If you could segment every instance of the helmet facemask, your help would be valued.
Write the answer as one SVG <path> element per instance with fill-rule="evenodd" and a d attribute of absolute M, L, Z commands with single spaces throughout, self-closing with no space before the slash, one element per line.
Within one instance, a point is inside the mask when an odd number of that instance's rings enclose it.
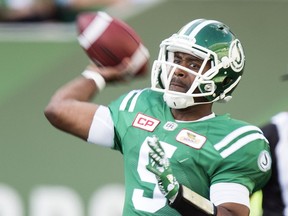
<path fill-rule="evenodd" d="M 172 108 L 181 109 L 190 106 L 198 104 L 207 103 L 211 103 L 208 101 L 203 99 L 203 97 L 211 95 L 215 90 L 216 87 L 214 83 L 209 77 L 213 77 L 213 74 L 217 72 L 215 67 L 212 68 L 213 64 L 212 58 L 217 58 L 217 56 L 213 57 L 213 54 L 208 50 L 200 50 L 201 47 L 194 46 L 188 49 L 181 45 L 178 40 L 178 46 L 171 44 L 171 40 L 166 41 L 162 42 L 158 60 L 155 60 L 152 69 L 152 89 L 156 91 L 163 92 L 164 94 L 163 96 L 166 103 Z M 174 74 L 177 69 L 179 69 L 194 76 L 194 80 L 191 84 L 191 86 L 187 92 L 181 92 L 170 90 L 169 89 L 170 84 L 172 80 Z M 199 71 L 194 71 L 188 68 L 175 63 L 173 63 L 174 59 L 175 52 L 182 52 L 196 57 L 203 60 L 202 64 Z M 211 64 L 211 69 L 205 72 L 204 73 L 204 69 L 206 64 Z M 204 87 L 205 91 L 202 90 Z M 202 88 L 198 87 L 202 86 Z"/>
<path fill-rule="evenodd" d="M 244 65 L 244 54 L 240 42 L 236 39 L 229 43 L 216 43 L 216 50 L 197 44 L 196 37 L 191 37 L 178 33 L 163 41 L 160 46 L 160 50 L 158 58 L 154 63 L 152 68 L 151 85 L 152 90 L 164 93 L 163 96 L 164 100 L 170 108 L 181 109 L 199 104 L 211 103 L 215 101 L 228 101 L 231 97 L 232 92 L 240 81 Z M 170 90 L 169 87 L 174 73 L 178 68 L 186 73 L 192 74 L 195 78 L 190 87 L 186 92 L 181 92 Z M 203 60 L 201 67 L 197 72 L 190 69 L 174 63 L 174 56 L 176 52 L 188 54 Z M 209 63 L 210 68 L 207 72 L 203 68 Z"/>

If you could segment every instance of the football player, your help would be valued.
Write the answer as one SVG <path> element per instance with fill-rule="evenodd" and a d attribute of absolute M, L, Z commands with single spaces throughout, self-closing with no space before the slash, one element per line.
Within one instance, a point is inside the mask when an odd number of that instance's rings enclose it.
<path fill-rule="evenodd" d="M 140 90 L 133 90 L 113 101 L 107 106 L 91 103 L 92 98 L 102 90 L 107 82 L 124 79 L 130 69 L 129 60 L 125 59 L 119 66 L 101 68 L 89 67 L 78 77 L 56 91 L 45 110 L 46 117 L 55 127 L 95 144 L 120 151 L 123 155 L 124 163 L 126 191 L 123 215 L 127 216 L 136 215 L 188 215 L 249 216 L 249 196 L 264 186 L 271 174 L 271 160 L 268 143 L 261 130 L 257 127 L 245 122 L 231 118 L 228 114 L 217 115 L 212 108 L 214 102 L 225 102 L 229 101 L 242 76 L 245 64 L 245 57 L 241 43 L 226 25 L 218 21 L 212 20 L 198 19 L 190 22 L 184 26 L 176 33 L 161 43 L 158 59 L 153 64 L 151 75 L 151 87 Z"/>

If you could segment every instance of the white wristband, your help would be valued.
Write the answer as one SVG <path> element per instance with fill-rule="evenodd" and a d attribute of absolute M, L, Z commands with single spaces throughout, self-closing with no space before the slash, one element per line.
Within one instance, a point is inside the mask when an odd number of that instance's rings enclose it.
<path fill-rule="evenodd" d="M 95 83 L 99 90 L 100 91 L 101 91 L 105 88 L 106 84 L 105 79 L 98 73 L 94 71 L 90 70 L 86 70 L 81 73 L 86 79 L 90 79 L 94 80 Z"/>

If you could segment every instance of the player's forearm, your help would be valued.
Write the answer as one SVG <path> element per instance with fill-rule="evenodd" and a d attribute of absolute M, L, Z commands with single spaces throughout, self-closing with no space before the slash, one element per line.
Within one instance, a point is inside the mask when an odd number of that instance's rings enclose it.
<path fill-rule="evenodd" d="M 68 83 L 56 91 L 54 95 L 52 96 L 51 101 L 52 102 L 56 102 L 68 100 L 86 101 L 90 101 L 98 90 L 93 80 L 84 78 L 85 77 L 80 76 L 73 80 Z"/>
<path fill-rule="evenodd" d="M 249 214 L 249 209 L 245 207 L 243 208 L 239 206 L 237 207 L 232 203 L 220 205 L 216 207 L 212 202 L 196 193 L 188 188 L 182 185 L 180 185 L 179 191 L 173 203 L 170 203 L 170 206 L 178 211 L 183 216 L 191 216 L 193 215 L 202 216 L 248 216 Z"/>

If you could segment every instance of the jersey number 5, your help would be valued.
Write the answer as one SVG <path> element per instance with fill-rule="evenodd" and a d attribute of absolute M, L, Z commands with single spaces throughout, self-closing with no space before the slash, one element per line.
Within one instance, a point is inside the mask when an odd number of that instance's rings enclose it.
<path fill-rule="evenodd" d="M 148 154 L 150 149 L 147 143 L 147 140 L 152 138 L 151 137 L 147 137 L 143 143 L 140 149 L 140 151 L 137 169 L 138 173 L 140 177 L 141 181 L 150 183 L 154 184 L 153 196 L 152 198 L 144 196 L 144 190 L 142 189 L 134 189 L 132 199 L 135 209 L 144 211 L 152 213 L 154 213 L 165 206 L 167 201 L 163 194 L 161 192 L 158 187 L 157 182 L 155 175 L 146 169 L 146 164 L 147 166 L 149 162 L 149 158 Z M 171 158 L 174 153 L 176 149 L 176 147 L 164 142 L 160 142 L 164 150 L 167 157 Z"/>

